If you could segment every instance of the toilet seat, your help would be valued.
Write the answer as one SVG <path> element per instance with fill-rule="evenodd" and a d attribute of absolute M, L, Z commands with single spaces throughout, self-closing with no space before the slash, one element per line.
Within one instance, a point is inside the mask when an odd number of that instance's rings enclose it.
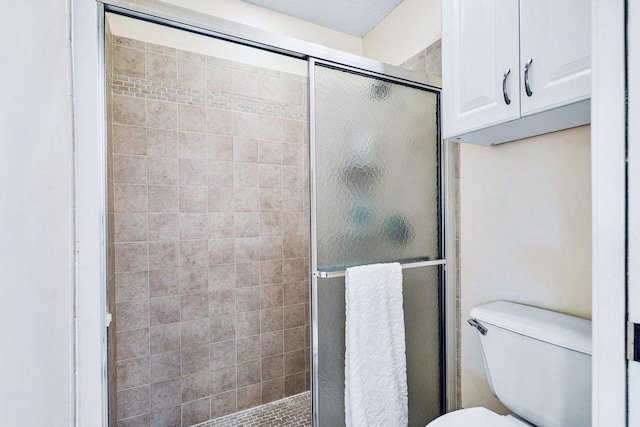
<path fill-rule="evenodd" d="M 520 424 L 513 422 L 511 417 L 501 416 L 485 408 L 479 407 L 454 411 L 446 414 L 429 423 L 427 427 L 516 427 Z"/>

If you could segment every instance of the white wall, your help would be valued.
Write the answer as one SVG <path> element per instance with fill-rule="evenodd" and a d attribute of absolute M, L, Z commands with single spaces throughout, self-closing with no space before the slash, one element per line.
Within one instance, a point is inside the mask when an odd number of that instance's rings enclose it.
<path fill-rule="evenodd" d="M 0 51 L 0 160 L 0 287 L 2 306 L 0 317 L 0 336 L 3 340 L 0 355 L 0 426 L 70 425 L 72 405 L 71 371 L 72 327 L 72 277 L 71 273 L 72 235 L 70 202 L 72 146 L 71 117 L 68 5 L 66 1 L 32 2 L 15 1 L 3 3 Z"/>
<path fill-rule="evenodd" d="M 489 391 L 482 362 L 478 338 L 474 329 L 465 324 L 473 307 L 498 300 L 505 300 L 527 304 L 586 318 L 591 317 L 591 195 L 590 172 L 590 125 L 491 147 L 462 144 L 460 150 L 461 250 L 462 407 L 483 406 L 502 413 L 509 413 Z"/>
<path fill-rule="evenodd" d="M 441 38 L 441 0 L 405 0 L 391 12 L 367 34 L 363 38 L 362 55 L 377 60 L 393 65 L 398 65 Z"/>
<path fill-rule="evenodd" d="M 237 0 L 165 0 L 165 2 L 247 25 L 274 33 L 293 37 L 310 42 L 360 55 L 362 54 L 362 38 L 353 36 L 263 8 Z"/>

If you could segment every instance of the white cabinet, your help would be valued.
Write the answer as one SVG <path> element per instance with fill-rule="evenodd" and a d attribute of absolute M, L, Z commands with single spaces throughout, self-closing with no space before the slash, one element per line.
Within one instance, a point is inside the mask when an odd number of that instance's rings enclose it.
<path fill-rule="evenodd" d="M 591 56 L 590 39 L 590 0 L 448 0 L 443 2 L 443 132 L 446 139 L 490 145 L 589 123 L 590 119 Z"/>
<path fill-rule="evenodd" d="M 443 62 L 443 86 L 446 91 L 443 109 L 448 134 L 457 134 L 520 118 L 519 57 L 519 47 L 518 38 L 512 35 L 518 34 L 518 2 L 513 0 L 452 0 L 442 2 L 443 14 L 449 17 L 449 24 L 443 28 L 443 53 L 447 53 L 447 60 Z"/>

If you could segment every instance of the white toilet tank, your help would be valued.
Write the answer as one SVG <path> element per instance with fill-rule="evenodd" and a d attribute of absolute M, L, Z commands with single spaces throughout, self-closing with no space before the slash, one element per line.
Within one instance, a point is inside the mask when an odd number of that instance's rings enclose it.
<path fill-rule="evenodd" d="M 479 325 L 478 329 L 487 377 L 493 394 L 514 414 L 539 427 L 585 427 L 591 425 L 591 321 L 533 307 L 502 301 L 473 308 L 471 315 Z M 486 328 L 486 335 L 481 333 L 482 327 Z"/>

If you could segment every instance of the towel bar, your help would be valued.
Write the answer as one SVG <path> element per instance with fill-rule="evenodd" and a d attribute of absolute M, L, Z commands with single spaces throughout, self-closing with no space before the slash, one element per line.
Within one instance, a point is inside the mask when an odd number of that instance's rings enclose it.
<path fill-rule="evenodd" d="M 402 263 L 401 266 L 402 269 L 407 269 L 439 265 L 445 265 L 447 260 L 441 259 L 439 260 L 423 261 L 407 263 Z M 321 278 L 332 278 L 345 277 L 346 273 L 346 270 L 339 270 L 337 271 L 315 271 L 313 274 L 314 277 Z"/>

